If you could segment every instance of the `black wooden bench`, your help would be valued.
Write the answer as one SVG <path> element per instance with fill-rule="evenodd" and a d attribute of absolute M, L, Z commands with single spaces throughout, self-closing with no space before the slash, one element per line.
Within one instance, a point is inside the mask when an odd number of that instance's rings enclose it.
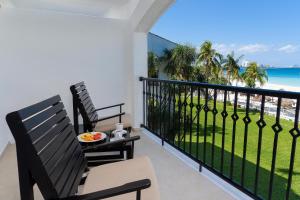
<path fill-rule="evenodd" d="M 148 163 L 147 158 L 139 158 L 100 166 L 88 169 L 87 162 L 78 140 L 59 96 L 55 96 L 36 104 L 8 114 L 6 119 L 10 129 L 15 139 L 16 145 L 20 188 L 21 200 L 34 200 L 33 187 L 35 182 L 46 200 L 54 199 L 63 200 L 90 200 L 101 199 L 118 195 L 124 199 L 128 199 L 128 195 L 134 195 L 138 199 L 151 199 L 151 195 L 157 192 L 156 181 L 151 164 Z M 79 184 L 84 180 L 83 175 L 88 173 L 84 186 L 83 186 L 88 193 L 81 195 L 77 194 Z M 122 168 L 113 181 L 111 180 L 107 169 L 112 169 L 118 167 Z M 102 185 L 108 182 L 115 184 L 113 187 L 106 187 Z M 139 165 L 143 165 L 143 172 L 139 172 Z M 128 180 L 128 177 L 133 177 L 127 182 L 123 180 Z M 137 173 L 144 173 L 137 177 Z M 100 174 L 103 177 L 95 177 Z M 116 171 L 110 173 L 118 173 L 117 169 Z M 147 175 L 147 167 L 149 172 Z M 126 179 L 122 179 L 125 175 Z"/>
<path fill-rule="evenodd" d="M 115 129 L 115 124 L 119 122 L 119 123 L 123 123 L 125 128 L 130 132 L 131 128 L 130 117 L 126 113 L 122 111 L 122 106 L 126 105 L 123 103 L 108 106 L 96 109 L 92 101 L 88 91 L 84 82 L 80 82 L 71 86 L 70 87 L 73 99 L 73 106 L 74 124 L 75 130 L 77 134 L 80 132 L 79 127 L 79 122 L 78 118 L 79 114 L 82 116 L 83 122 L 83 132 L 90 131 L 98 131 L 103 132 Z M 108 116 L 99 117 L 98 112 L 114 108 L 119 108 L 119 112 Z"/>
<path fill-rule="evenodd" d="M 81 115 L 83 120 L 83 132 L 99 131 L 100 132 L 108 132 L 115 128 L 115 123 L 119 122 L 123 122 L 122 117 L 128 120 L 129 118 L 125 117 L 125 112 L 122 112 L 122 107 L 124 103 L 119 104 L 96 109 L 91 99 L 84 82 L 80 82 L 71 86 L 70 87 L 73 99 L 73 111 L 75 132 L 78 134 L 80 133 L 79 122 L 78 116 Z M 128 141 L 121 144 L 118 142 L 111 142 L 110 144 L 100 145 L 96 148 L 89 149 L 85 147 L 84 152 L 88 153 L 86 156 L 88 161 L 88 165 L 91 166 L 113 162 L 126 159 L 132 159 L 134 155 L 134 141 L 139 139 L 139 136 L 132 136 Z M 118 107 L 119 107 L 119 112 L 109 116 L 100 118 L 96 112 Z M 131 127 L 130 123 L 125 123 L 125 129 L 130 133 L 131 131 Z M 97 152 L 101 153 L 105 152 L 105 155 L 98 154 L 96 155 L 89 154 Z"/>

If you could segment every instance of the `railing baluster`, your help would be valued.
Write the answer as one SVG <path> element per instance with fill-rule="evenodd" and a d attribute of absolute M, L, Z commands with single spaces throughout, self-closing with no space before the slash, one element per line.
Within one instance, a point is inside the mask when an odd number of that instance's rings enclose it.
<path fill-rule="evenodd" d="M 276 115 L 276 122 L 272 127 L 275 133 L 273 144 L 272 162 L 271 167 L 270 177 L 269 186 L 269 192 L 268 199 L 270 200 L 272 199 L 273 185 L 274 176 L 275 168 L 276 158 L 277 152 L 278 138 L 279 134 L 282 130 L 282 128 L 280 124 L 280 119 L 281 105 L 282 99 L 280 98 L 278 98 L 277 110 Z"/>
<path fill-rule="evenodd" d="M 264 115 L 265 101 L 265 97 L 263 94 L 262 97 L 261 107 L 260 114 L 260 118 L 257 122 L 257 124 L 259 128 L 258 147 L 257 145 L 257 157 L 256 166 L 255 175 L 254 188 L 254 192 L 255 196 L 257 194 L 258 182 L 259 177 L 260 163 L 261 151 L 262 137 L 263 129 L 266 125 L 265 121 L 264 120 Z"/>
<path fill-rule="evenodd" d="M 163 105 L 162 96 L 162 91 L 163 83 L 161 82 L 157 84 L 159 87 L 159 133 L 161 137 L 161 142 L 163 146 L 164 144 L 164 135 L 162 129 L 163 113 L 164 113 L 162 109 L 162 103 Z"/>
<path fill-rule="evenodd" d="M 181 85 L 178 85 L 178 147 L 181 148 L 181 114 L 182 110 L 181 112 L 182 107 L 181 94 Z"/>
<path fill-rule="evenodd" d="M 172 119 L 171 121 L 172 117 L 171 110 L 172 94 L 172 86 L 169 82 L 168 87 L 168 126 L 167 130 L 169 132 L 167 133 L 170 137 L 171 134 L 175 134 L 176 133 L 171 133 L 171 125 L 172 127 L 171 123 Z M 173 140 L 169 141 L 172 143 L 173 143 Z M 169 137 L 168 140 L 170 139 Z"/>
<path fill-rule="evenodd" d="M 163 122 L 163 129 L 164 139 L 167 140 L 168 140 L 169 134 L 168 136 L 167 132 L 169 125 L 169 116 L 170 118 L 169 113 L 169 85 L 168 83 L 164 83 L 164 90 L 162 92 L 163 98 L 164 96 L 163 100 L 164 112 L 163 119 L 162 124 Z"/>
<path fill-rule="evenodd" d="M 197 90 L 198 95 L 197 100 L 197 135 L 196 150 L 196 158 L 199 159 L 199 136 L 200 132 L 199 134 L 200 128 L 200 113 L 201 109 L 200 98 L 201 93 L 200 95 L 200 87 L 198 87 Z"/>
<path fill-rule="evenodd" d="M 173 127 L 172 131 L 173 130 L 175 135 L 174 135 L 173 139 L 174 139 L 173 143 L 175 143 L 176 131 L 178 131 L 177 129 L 178 127 L 176 125 L 176 86 L 174 83 L 173 88 Z"/>
<path fill-rule="evenodd" d="M 290 161 L 288 179 L 287 183 L 286 196 L 286 200 L 290 199 L 289 198 L 290 193 L 291 189 L 292 179 L 294 168 L 295 155 L 296 151 L 297 139 L 300 135 L 299 126 L 299 121 L 300 97 L 297 101 L 295 112 L 295 115 L 294 128 L 289 131 L 292 137 L 293 137 L 292 144 L 291 152 L 290 157 Z"/>
<path fill-rule="evenodd" d="M 212 113 L 213 113 L 213 121 L 212 134 L 212 138 L 211 155 L 211 166 L 214 167 L 214 163 L 215 147 L 215 142 L 216 126 L 216 116 L 218 112 L 217 109 L 216 105 L 217 97 L 217 90 L 214 90 L 214 101 Z"/>
<path fill-rule="evenodd" d="M 155 86 L 155 91 L 156 89 L 155 94 L 156 94 L 155 97 L 156 101 L 155 99 L 155 111 L 156 115 L 159 110 L 159 116 L 156 116 L 155 119 L 155 129 L 159 136 L 161 137 L 161 134 L 159 128 L 160 130 L 159 124 L 160 124 L 159 120 L 161 111 L 160 113 L 160 110 L 158 109 L 159 103 L 159 82 L 154 82 L 156 83 Z"/>
<path fill-rule="evenodd" d="M 143 125 L 145 125 L 145 120 L 146 116 L 145 118 L 146 112 L 145 106 L 146 104 L 146 98 L 145 100 L 146 96 L 145 98 L 146 93 L 145 95 L 146 91 L 145 90 L 145 82 L 147 81 L 144 80 L 142 81 L 143 85 Z"/>
<path fill-rule="evenodd" d="M 205 102 L 204 109 L 205 113 L 204 126 L 204 138 L 203 153 L 203 162 L 206 163 L 206 150 L 207 134 L 207 130 L 208 114 L 209 110 L 208 105 L 208 88 L 205 88 Z"/>
<path fill-rule="evenodd" d="M 154 116 L 155 112 L 155 106 L 154 108 L 155 104 L 155 83 L 153 80 L 152 85 L 152 90 L 153 88 L 152 95 L 152 129 L 156 134 L 155 127 L 155 114 Z"/>
<path fill-rule="evenodd" d="M 224 156 L 225 140 L 226 123 L 226 119 L 228 115 L 226 108 L 227 104 L 227 92 L 225 89 L 224 94 L 223 110 L 221 114 L 223 119 L 222 122 L 222 137 L 221 154 L 221 172 L 223 175 L 224 167 Z"/>
<path fill-rule="evenodd" d="M 186 149 L 186 140 L 187 124 L 187 87 L 185 84 L 184 91 L 184 104 L 183 102 L 184 108 L 184 129 L 183 146 L 184 152 Z"/>
<path fill-rule="evenodd" d="M 148 128 L 149 126 L 149 83 L 150 82 L 146 81 L 146 124 L 145 124 Z"/>
<path fill-rule="evenodd" d="M 190 106 L 190 130 L 189 145 L 189 153 L 192 154 L 192 137 L 193 121 L 193 106 L 194 108 L 193 101 L 193 87 L 192 85 L 190 90 L 191 92 L 190 99 L 191 97 Z"/>
<path fill-rule="evenodd" d="M 237 105 L 238 97 L 238 93 L 236 90 L 235 94 L 234 105 L 234 112 L 232 116 L 231 115 L 233 122 L 232 135 L 232 139 L 231 154 L 230 171 L 230 179 L 234 178 L 233 177 L 234 162 L 235 150 L 235 141 L 236 127 L 236 123 L 239 118 L 239 116 L 237 114 Z"/>
<path fill-rule="evenodd" d="M 247 94 L 246 105 L 246 113 L 244 119 L 243 117 L 244 124 L 245 122 L 244 136 L 243 153 L 242 167 L 241 180 L 241 185 L 244 186 L 244 182 L 245 168 L 246 158 L 247 150 L 248 134 L 248 126 L 251 121 L 250 117 L 249 116 L 249 110 L 250 98 L 250 94 Z"/>

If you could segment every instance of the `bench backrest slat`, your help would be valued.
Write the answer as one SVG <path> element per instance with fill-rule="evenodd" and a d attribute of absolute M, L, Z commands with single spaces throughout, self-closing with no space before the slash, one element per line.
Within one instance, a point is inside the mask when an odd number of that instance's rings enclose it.
<path fill-rule="evenodd" d="M 87 163 L 76 136 L 73 126 L 72 126 L 59 96 L 58 95 L 44 101 L 12 113 L 8 114 L 6 119 L 15 139 L 17 150 L 19 173 L 30 173 L 34 182 L 36 182 L 44 198 L 49 199 L 65 197 L 76 194 L 79 183 Z M 22 182 L 19 186 L 22 187 Z"/>
<path fill-rule="evenodd" d="M 84 82 L 81 82 L 71 86 L 70 89 L 73 96 L 73 99 L 74 113 L 77 108 L 83 119 L 83 121 L 85 125 L 85 129 L 89 131 L 92 131 L 95 125 L 96 124 L 92 122 L 97 120 L 99 116 L 95 110 L 95 107 L 92 101 L 85 85 Z M 74 124 L 78 123 L 78 120 L 76 123 L 75 120 L 77 118 L 74 118 Z M 76 115 L 76 113 L 73 114 Z"/>

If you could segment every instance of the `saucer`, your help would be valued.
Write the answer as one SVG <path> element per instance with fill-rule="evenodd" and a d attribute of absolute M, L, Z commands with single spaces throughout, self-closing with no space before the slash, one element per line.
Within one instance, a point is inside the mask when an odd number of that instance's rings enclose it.
<path fill-rule="evenodd" d="M 122 134 L 126 134 L 128 132 L 125 130 L 120 130 L 122 131 L 114 130 L 112 133 L 114 134 L 118 132 L 122 132 Z"/>

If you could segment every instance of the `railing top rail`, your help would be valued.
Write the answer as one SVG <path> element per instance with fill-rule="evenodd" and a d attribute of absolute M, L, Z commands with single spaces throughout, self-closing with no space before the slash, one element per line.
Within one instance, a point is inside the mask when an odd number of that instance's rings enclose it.
<path fill-rule="evenodd" d="M 159 79 L 155 78 L 150 78 L 140 77 L 140 81 L 146 80 L 147 81 L 158 82 L 162 82 L 174 84 L 183 85 L 195 86 L 207 88 L 223 90 L 230 91 L 235 91 L 243 93 L 257 94 L 262 95 L 268 96 L 285 98 L 296 99 L 300 99 L 300 92 L 296 92 L 277 90 L 264 89 L 252 88 L 233 86 L 230 86 L 214 84 L 205 83 L 188 81 L 168 80 Z"/>

